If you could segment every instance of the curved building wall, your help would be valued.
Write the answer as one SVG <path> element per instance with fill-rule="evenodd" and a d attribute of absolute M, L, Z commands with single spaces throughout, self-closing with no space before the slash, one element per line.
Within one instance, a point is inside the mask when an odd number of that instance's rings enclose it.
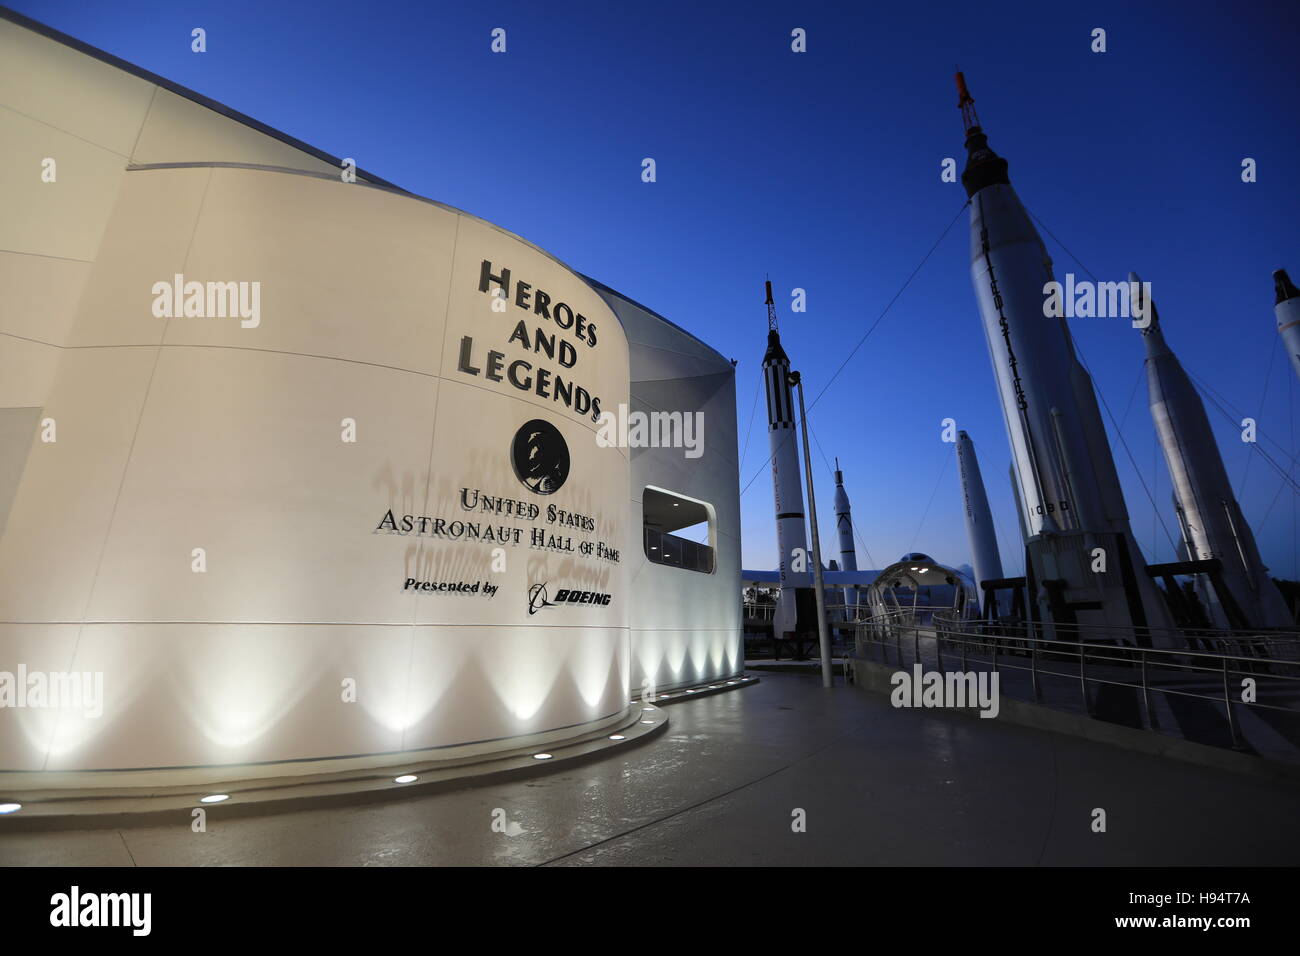
<path fill-rule="evenodd" d="M 530 244 L 473 217 L 396 191 L 342 182 L 330 162 L 17 24 L 0 20 L 0 134 L 19 154 L 0 182 L 8 213 L 0 227 L 0 427 L 0 671 L 102 674 L 102 713 L 31 706 L 0 710 L 0 770 L 110 769 L 245 764 L 473 746 L 498 750 L 622 718 L 630 693 L 629 570 L 640 532 L 628 519 L 629 450 L 597 443 L 594 398 L 606 409 L 629 401 L 629 344 L 612 310 L 582 278 Z M 194 315 L 213 306 L 188 283 L 244 283 L 248 315 Z M 557 489 L 525 481 L 539 461 Z M 57 159 L 57 181 L 41 182 L 41 158 Z M 466 591 L 412 590 L 411 582 L 464 587 Z M 169 314 L 165 287 L 182 290 Z"/>
<path fill-rule="evenodd" d="M 734 366 L 720 354 L 670 322 L 599 283 L 594 283 L 624 325 L 631 352 L 631 412 L 697 414 L 701 429 L 698 456 L 676 447 L 630 447 L 633 522 L 639 527 L 647 487 L 705 504 L 711 513 L 707 541 L 714 553 L 714 571 L 708 574 L 652 562 L 635 536 L 629 548 L 630 621 L 632 640 L 631 680 L 634 693 L 640 693 L 647 681 L 660 690 L 731 676 L 743 670 L 743 619 L 739 584 L 741 559 L 739 485 Z"/>
<path fill-rule="evenodd" d="M 129 172 L 51 383 L 38 412 L 57 426 L 57 441 L 43 442 L 36 426 L 0 548 L 0 606 L 6 610 L 5 650 L 35 670 L 103 673 L 106 711 L 97 719 L 44 710 L 17 711 L 24 733 L 4 736 L 7 769 L 89 769 L 255 762 L 421 749 L 525 736 L 621 715 L 628 699 L 627 614 L 622 563 L 579 551 L 585 541 L 626 551 L 628 466 L 625 449 L 598 447 L 591 415 L 511 384 L 561 374 L 604 402 L 627 401 L 627 345 L 612 314 L 583 281 L 531 247 L 465 216 L 370 188 L 278 172 L 183 167 Z M 149 289 L 175 276 L 261 282 L 259 323 L 247 328 L 239 317 L 154 317 Z M 479 284 L 483 262 L 564 302 L 600 331 L 593 347 L 509 301 L 499 313 Z M 567 480 L 554 493 L 538 494 L 516 477 L 515 433 L 533 419 L 557 428 L 571 457 Z M 542 326 L 575 346 L 572 371 L 506 340 L 519 321 L 530 337 Z M 529 608 L 534 584 L 614 595 L 612 603 Z M 416 592 L 412 581 L 478 588 L 472 593 Z M 342 700 L 348 680 L 355 681 L 357 703 Z"/>

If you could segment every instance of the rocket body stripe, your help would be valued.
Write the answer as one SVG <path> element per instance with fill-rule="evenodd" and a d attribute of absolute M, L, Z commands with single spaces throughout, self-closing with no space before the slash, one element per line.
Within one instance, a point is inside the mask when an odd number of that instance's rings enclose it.
<path fill-rule="evenodd" d="M 1150 411 L 1172 483 L 1176 512 L 1191 560 L 1220 559 L 1222 581 L 1251 627 L 1284 627 L 1291 623 L 1282 594 L 1268 577 L 1253 536 L 1234 494 L 1202 400 L 1175 354 L 1168 348 L 1157 311 L 1143 334 Z M 1221 607 L 1210 608 L 1218 624 L 1228 624 Z"/>

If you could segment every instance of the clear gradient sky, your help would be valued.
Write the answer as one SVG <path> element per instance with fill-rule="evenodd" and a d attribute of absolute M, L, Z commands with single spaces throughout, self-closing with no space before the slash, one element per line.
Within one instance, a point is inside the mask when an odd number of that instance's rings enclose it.
<path fill-rule="evenodd" d="M 1300 281 L 1300 140 L 1296 42 L 1300 5 L 1293 3 L 733 3 L 319 3 L 12 0 L 11 7 L 401 185 L 504 226 L 666 316 L 739 362 L 737 380 L 745 567 L 774 566 L 775 534 L 762 401 L 747 439 L 765 341 L 764 273 L 777 288 L 783 340 L 812 397 L 831 384 L 808 418 L 826 456 L 839 456 L 853 504 L 861 567 L 880 567 L 915 549 L 951 565 L 969 561 L 952 445 L 940 442 L 940 420 L 950 416 L 976 440 L 1009 574 L 1023 569 L 1007 470 L 1010 452 L 968 270 L 968 217 L 965 213 L 835 381 L 831 377 L 966 201 L 961 185 L 939 181 L 943 158 L 964 159 L 953 66 L 964 69 L 993 149 L 1009 159 L 1012 182 L 1028 208 L 1101 280 L 1123 280 L 1131 268 L 1151 282 L 1168 341 L 1186 366 L 1283 448 L 1263 444 L 1281 462 L 1297 451 L 1299 387 L 1273 326 L 1271 270 L 1285 266 Z M 1150 561 L 1172 561 L 1176 522 L 1146 400 L 1140 336 L 1124 319 L 1074 319 L 1078 347 L 1133 456 L 1110 434 L 1138 540 Z M 1229 472 L 1273 575 L 1297 578 L 1297 501 L 1276 473 L 1241 442 L 1238 428 L 1210 408 Z M 831 475 L 814 448 L 823 540 L 834 553 Z M 1083 270 L 1046 234 L 1058 275 Z M 807 289 L 808 312 L 789 314 L 791 288 Z M 489 32 L 506 28 L 508 53 L 491 54 Z M 190 52 L 190 30 L 207 29 L 207 53 Z M 1258 182 L 1241 182 L 1242 158 L 1258 160 Z M 808 53 L 790 52 L 793 28 L 807 30 Z M 1107 53 L 1090 52 L 1092 28 L 1107 30 Z M 640 182 L 642 158 L 656 159 L 658 182 Z"/>

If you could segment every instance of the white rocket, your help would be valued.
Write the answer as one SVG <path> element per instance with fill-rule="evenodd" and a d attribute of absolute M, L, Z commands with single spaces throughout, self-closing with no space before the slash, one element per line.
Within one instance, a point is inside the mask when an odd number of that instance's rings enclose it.
<path fill-rule="evenodd" d="M 798 444 L 792 390 L 789 380 L 790 361 L 780 342 L 771 285 L 769 280 L 766 284 L 766 301 L 769 321 L 768 344 L 762 364 L 766 393 L 778 546 L 781 593 L 774 619 L 774 636 L 779 637 L 796 626 L 795 582 L 805 583 L 811 570 L 811 554 L 807 545 L 803 495 L 798 459 Z M 798 558 L 803 571 L 791 579 L 791 565 Z"/>
<path fill-rule="evenodd" d="M 1270 579 L 1232 489 L 1203 403 L 1179 361 L 1167 345 L 1154 302 L 1142 303 L 1142 286 L 1135 273 L 1128 275 L 1134 300 L 1134 313 L 1150 320 L 1142 330 L 1151 415 L 1171 478 L 1176 510 L 1187 554 L 1193 560 L 1220 560 L 1219 588 L 1198 580 L 1197 592 L 1209 600 L 1209 609 L 1216 625 L 1243 627 L 1284 627 L 1292 624 L 1281 593 Z"/>
<path fill-rule="evenodd" d="M 983 581 L 1002 579 L 1003 574 L 992 516 L 977 457 L 968 433 L 959 430 L 956 451 L 961 483 L 966 524 L 977 591 L 976 596 L 982 609 L 984 605 Z"/>
<path fill-rule="evenodd" d="M 1273 274 L 1276 293 L 1275 313 L 1278 332 L 1282 339 L 1296 374 L 1300 376 L 1300 291 L 1292 282 L 1285 270 L 1276 270 Z"/>
<path fill-rule="evenodd" d="M 856 556 L 850 502 L 843 484 L 843 475 L 836 458 L 835 480 L 836 484 L 834 502 L 837 528 L 840 550 L 840 570 L 854 572 L 858 570 Z M 844 615 L 845 621 L 856 618 L 857 601 L 857 587 L 845 587 L 843 591 Z"/>
<path fill-rule="evenodd" d="M 1046 314 L 1048 284 L 1054 282 L 1051 259 L 1008 179 L 1008 163 L 990 149 L 962 75 L 956 75 L 966 133 L 967 163 L 961 178 L 971 205 L 971 273 L 983 320 L 1011 447 L 1027 537 L 1026 545 L 1037 593 L 1030 595 L 1046 624 L 1082 625 L 1089 637 L 1133 639 L 1142 645 L 1174 643 L 1173 621 L 1159 591 L 1145 572 L 1145 563 L 1130 530 L 1127 511 L 1090 378 L 1078 360 L 1064 318 Z"/>

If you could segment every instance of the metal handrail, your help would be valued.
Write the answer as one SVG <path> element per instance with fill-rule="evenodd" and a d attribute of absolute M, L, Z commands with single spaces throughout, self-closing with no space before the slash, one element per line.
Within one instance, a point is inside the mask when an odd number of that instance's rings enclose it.
<path fill-rule="evenodd" d="M 1262 678 L 1284 688 L 1300 685 L 1300 666 L 1296 659 L 1190 648 L 1155 648 L 1043 637 L 1037 634 L 1005 635 L 980 631 L 982 623 L 935 615 L 934 627 L 924 628 L 900 619 L 900 615 L 888 611 L 858 625 L 855 635 L 856 656 L 865 657 L 868 644 L 894 645 L 901 666 L 904 635 L 911 638 L 913 662 L 922 663 L 921 636 L 934 640 L 935 661 L 942 670 L 944 645 L 959 645 L 963 672 L 973 653 L 988 652 L 987 660 L 975 659 L 997 672 L 1003 669 L 1030 672 L 1034 700 L 1041 700 L 1041 677 L 1079 678 L 1079 696 L 1085 713 L 1091 713 L 1089 685 L 1123 686 L 1141 691 L 1146 729 L 1159 731 L 1152 706 L 1152 693 L 1201 699 L 1223 705 L 1232 744 L 1238 747 L 1240 737 L 1235 707 L 1251 707 L 1300 715 L 1300 694 L 1296 703 L 1272 704 L 1258 700 L 1233 699 L 1232 677 Z M 1222 692 L 1209 693 L 1153 682 L 1153 672 L 1201 677 L 1222 675 Z M 1211 636 L 1225 642 L 1259 639 L 1255 632 L 1217 632 Z M 1074 632 L 1082 639 L 1086 628 L 1055 625 L 1054 632 Z M 1067 666 L 1077 659 L 1077 671 L 1056 669 L 1055 661 Z M 1112 672 L 1116 669 L 1135 671 L 1127 681 Z M 1017 654 L 1029 656 L 1027 665 L 1014 662 Z"/>

